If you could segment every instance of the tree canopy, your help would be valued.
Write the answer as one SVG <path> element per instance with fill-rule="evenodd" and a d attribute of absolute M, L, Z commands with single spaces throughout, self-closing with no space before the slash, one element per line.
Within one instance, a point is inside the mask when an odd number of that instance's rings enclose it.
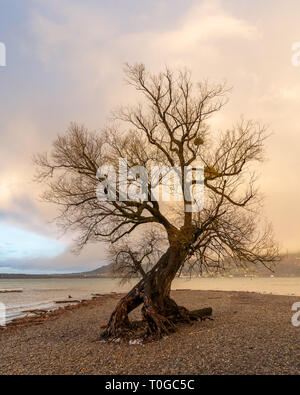
<path fill-rule="evenodd" d="M 60 208 L 58 223 L 65 229 L 75 230 L 79 235 L 77 245 L 79 249 L 91 242 L 104 242 L 110 244 L 109 255 L 117 269 L 129 276 L 139 275 L 144 281 L 139 302 L 145 298 L 145 283 L 156 276 L 162 266 L 169 282 L 164 282 L 156 292 L 166 295 L 161 289 L 169 291 L 170 283 L 183 266 L 218 269 L 230 264 L 245 266 L 249 264 L 262 264 L 268 267 L 278 259 L 278 248 L 273 239 L 271 226 L 263 224 L 260 198 L 256 185 L 255 169 L 264 159 L 264 144 L 268 135 L 266 127 L 254 121 L 242 119 L 227 130 L 219 132 L 210 127 L 210 119 L 227 103 L 229 91 L 224 84 L 212 84 L 206 81 L 193 83 L 189 71 L 174 72 L 168 68 L 156 75 L 146 71 L 144 64 L 126 65 L 125 71 L 127 83 L 140 94 L 143 100 L 135 106 L 123 106 L 113 112 L 113 121 L 99 132 L 90 132 L 85 127 L 73 123 L 64 134 L 58 136 L 49 153 L 36 155 L 35 159 L 38 169 L 38 180 L 49 185 L 43 196 L 46 201 L 57 204 Z M 200 162 L 204 168 L 204 184 L 205 196 L 203 210 L 191 213 L 188 208 L 191 203 L 186 197 L 180 202 L 164 202 L 152 198 L 150 182 L 147 189 L 146 199 L 129 199 L 121 201 L 122 184 L 117 180 L 115 201 L 99 201 L 96 190 L 99 184 L 98 169 L 102 166 L 112 166 L 118 170 L 120 158 L 126 158 L 128 169 L 137 166 L 143 166 L 149 173 L 154 165 L 180 168 L 183 186 L 185 181 L 184 168 Z M 161 256 L 167 258 L 163 265 Z"/>

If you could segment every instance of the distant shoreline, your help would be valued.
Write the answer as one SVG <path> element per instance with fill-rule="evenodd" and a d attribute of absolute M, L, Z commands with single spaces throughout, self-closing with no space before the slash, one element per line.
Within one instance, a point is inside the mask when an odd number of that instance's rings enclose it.
<path fill-rule="evenodd" d="M 112 293 L 103 294 L 100 296 L 91 296 L 91 298 L 75 302 L 71 300 L 57 303 L 57 308 L 55 309 L 40 310 L 40 309 L 28 311 L 28 313 L 32 313 L 24 317 L 16 318 L 6 324 L 5 328 L 0 326 L 0 333 L 6 333 L 15 328 L 21 328 L 39 325 L 43 323 L 57 319 L 61 315 L 69 311 L 73 311 L 86 306 L 92 307 L 97 305 L 107 299 L 120 299 L 124 294 L 117 293 L 111 292 Z M 61 307 L 60 304 L 64 304 Z"/>
<path fill-rule="evenodd" d="M 119 277 L 115 277 L 112 275 L 108 275 L 100 274 L 96 275 L 80 274 L 51 274 L 47 275 L 43 274 L 0 274 L 0 280 L 3 279 L 50 279 L 52 278 L 57 279 L 61 278 L 64 279 L 71 278 L 69 279 L 78 278 L 83 278 L 81 279 L 88 278 L 121 278 Z"/>
<path fill-rule="evenodd" d="M 226 272 L 225 278 L 231 275 L 234 277 L 244 277 L 244 274 L 249 275 L 254 275 L 258 277 L 264 278 L 272 276 L 284 278 L 285 277 L 300 277 L 300 252 L 292 253 L 282 255 L 282 261 L 273 268 L 274 272 L 267 269 L 259 265 L 249 267 L 249 270 L 238 270 L 233 266 L 226 269 L 225 274 Z M 113 274 L 113 268 L 112 264 L 106 264 L 96 269 L 89 271 L 84 271 L 77 273 L 49 273 L 51 274 L 40 273 L 34 274 L 30 273 L 26 274 L 20 273 L 0 273 L 0 279 L 30 279 L 69 278 L 117 278 L 121 277 Z M 183 272 L 183 274 L 188 274 L 187 272 Z M 212 278 L 208 276 L 207 278 Z"/>
<path fill-rule="evenodd" d="M 118 279 L 122 280 L 123 278 L 119 276 L 115 276 L 111 274 L 52 274 L 46 275 L 48 274 L 0 274 L 0 280 L 2 279 L 6 280 L 11 279 L 95 279 L 99 278 L 108 279 Z M 277 278 L 296 278 L 300 277 L 300 273 L 298 274 L 280 275 L 282 274 L 263 274 L 245 275 L 241 274 L 233 275 L 198 276 L 196 275 L 188 276 L 184 276 L 178 277 L 183 279 L 196 278 L 202 279 L 223 278 L 268 278 L 272 277 Z M 131 278 L 134 280 L 138 280 L 140 278 Z"/>

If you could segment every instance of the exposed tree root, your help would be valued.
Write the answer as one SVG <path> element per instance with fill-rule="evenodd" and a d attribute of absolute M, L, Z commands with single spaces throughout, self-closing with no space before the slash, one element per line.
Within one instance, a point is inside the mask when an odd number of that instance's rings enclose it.
<path fill-rule="evenodd" d="M 130 337 L 133 331 L 133 327 L 129 320 L 128 315 L 128 301 L 123 299 L 118 303 L 116 308 L 112 314 L 104 332 L 102 333 L 101 337 L 106 340 L 114 340 L 123 337 Z"/>
<path fill-rule="evenodd" d="M 130 322 L 128 316 L 128 306 L 124 300 L 120 301 L 103 333 L 102 332 L 101 338 L 107 341 L 116 341 L 116 339 L 123 339 L 127 340 L 135 338 L 141 338 L 147 342 L 159 339 L 176 331 L 178 323 L 187 323 L 191 324 L 193 321 L 209 319 L 212 314 L 212 308 L 207 308 L 191 311 L 187 310 L 185 307 L 179 306 L 171 298 L 166 298 L 163 305 L 145 295 L 143 302 L 142 313 L 142 321 L 136 321 Z"/>
<path fill-rule="evenodd" d="M 142 313 L 146 326 L 146 336 L 151 338 L 155 337 L 159 338 L 166 334 L 166 335 L 176 330 L 176 327 L 172 321 L 165 315 L 163 313 L 156 303 L 152 301 L 149 297 L 145 297 L 144 305 L 142 309 Z"/>
<path fill-rule="evenodd" d="M 144 276 L 142 280 L 119 302 L 111 316 L 107 326 L 102 333 L 101 338 L 107 341 L 114 341 L 121 338 L 126 339 L 138 338 L 147 341 L 158 339 L 173 332 L 175 332 L 179 323 L 187 323 L 191 324 L 193 321 L 210 317 L 212 313 L 212 309 L 208 308 L 192 311 L 187 310 L 185 307 L 180 306 L 169 296 L 172 282 L 183 260 L 184 256 L 181 248 L 169 249 L 160 259 L 154 268 Z M 142 304 L 142 322 L 130 322 L 128 314 Z"/>

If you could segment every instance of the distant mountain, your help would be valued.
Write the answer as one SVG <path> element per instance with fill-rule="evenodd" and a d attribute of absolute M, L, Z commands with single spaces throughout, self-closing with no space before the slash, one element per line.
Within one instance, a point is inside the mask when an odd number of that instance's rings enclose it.
<path fill-rule="evenodd" d="M 110 264 L 101 267 L 92 271 L 78 273 L 56 274 L 0 274 L 0 279 L 22 279 L 33 278 L 37 279 L 48 278 L 88 278 L 105 277 L 109 277 L 113 276 L 112 271 L 112 265 Z"/>
<path fill-rule="evenodd" d="M 290 276 L 300 277 L 300 252 L 298 253 L 287 254 L 282 257 L 281 262 L 275 266 L 272 270 L 274 270 L 274 275 L 278 277 L 292 277 Z M 83 274 L 88 276 L 99 275 L 107 276 L 112 274 L 112 263 L 101 267 L 95 270 L 83 273 Z M 267 276 L 272 275 L 272 272 L 266 268 L 262 266 L 250 266 L 248 272 L 255 274 L 259 276 Z M 242 270 L 233 268 L 227 273 L 238 275 L 243 275 L 246 273 Z M 185 271 L 182 272 L 185 273 Z"/>
<path fill-rule="evenodd" d="M 282 257 L 282 261 L 275 267 L 274 272 L 275 270 L 275 275 L 279 277 L 289 277 L 293 276 L 296 277 L 300 277 L 300 253 L 292 253 L 290 254 L 286 254 L 286 255 Z"/>
<path fill-rule="evenodd" d="M 101 278 L 116 277 L 112 270 L 112 264 L 108 264 L 97 269 L 91 271 L 79 273 L 61 274 L 57 274 L 45 275 L 41 274 L 37 275 L 17 274 L 0 274 L 0 278 L 6 279 L 13 278 L 11 279 L 22 278 Z M 298 253 L 287 254 L 282 257 L 282 261 L 278 265 L 273 268 L 275 277 L 300 277 L 300 252 Z M 272 275 L 272 272 L 265 268 L 261 266 L 250 266 L 246 272 L 242 270 L 233 267 L 229 270 L 224 273 L 224 275 L 242 276 L 246 274 L 255 275 L 259 277 L 264 277 Z M 182 274 L 187 274 L 184 270 Z"/>
<path fill-rule="evenodd" d="M 300 277 L 300 253 L 292 253 L 290 254 L 282 255 L 282 260 L 273 267 L 271 267 L 272 271 L 261 265 L 251 265 L 246 271 L 242 269 L 238 268 L 232 267 L 227 271 L 226 270 L 225 275 L 243 276 L 246 274 L 250 275 L 254 275 L 258 277 L 266 277 L 273 275 L 276 277 Z"/>
<path fill-rule="evenodd" d="M 106 265 L 94 270 L 82 273 L 80 274 L 89 275 L 100 275 L 111 274 L 112 272 L 112 264 L 107 264 L 109 265 Z"/>

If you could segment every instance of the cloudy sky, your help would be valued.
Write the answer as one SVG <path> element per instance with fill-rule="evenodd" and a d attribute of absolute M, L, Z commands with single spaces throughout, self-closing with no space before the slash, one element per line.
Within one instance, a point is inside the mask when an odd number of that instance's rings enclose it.
<path fill-rule="evenodd" d="M 0 0 L 0 42 L 5 43 L 7 66 L 0 68 L 0 272 L 61 272 L 93 269 L 105 263 L 105 254 L 101 246 L 90 246 L 78 257 L 70 253 L 73 235 L 61 236 L 51 220 L 55 214 L 55 208 L 39 202 L 40 187 L 32 182 L 33 173 L 31 157 L 34 152 L 47 150 L 57 134 L 64 131 L 72 120 L 83 123 L 92 129 L 98 129 L 105 123 L 111 109 L 133 95 L 123 81 L 122 69 L 125 62 L 143 62 L 154 72 L 166 66 L 177 67 L 185 66 L 191 70 L 195 79 L 208 78 L 213 81 L 227 80 L 233 87 L 230 102 L 215 121 L 215 128 L 227 128 L 243 114 L 247 118 L 253 118 L 267 124 L 272 134 L 268 144 L 268 160 L 261 170 L 261 187 L 266 199 L 265 214 L 273 223 L 276 236 L 284 250 L 300 251 L 300 69 L 292 61 L 292 45 L 300 41 L 300 0 L 268 0 L 262 1 L 234 0 L 115 0 L 110 2 L 102 0 Z"/>

